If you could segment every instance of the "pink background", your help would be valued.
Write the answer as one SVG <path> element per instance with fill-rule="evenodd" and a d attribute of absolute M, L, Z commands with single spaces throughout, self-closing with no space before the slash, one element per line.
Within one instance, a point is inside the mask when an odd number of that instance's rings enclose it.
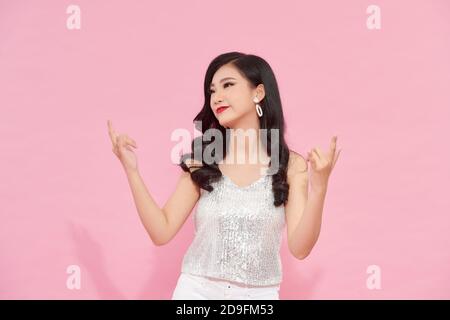
<path fill-rule="evenodd" d="M 174 188 L 181 170 L 170 161 L 170 151 L 177 144 L 169 139 L 176 128 L 185 128 L 194 135 L 192 120 L 203 104 L 203 76 L 210 61 L 222 52 L 238 51 L 260 55 L 272 65 L 279 84 L 287 125 L 287 138 L 291 148 L 304 155 L 312 147 L 328 148 L 332 135 L 337 134 L 342 153 L 330 179 L 320 238 L 308 259 L 300 261 L 290 255 L 283 234 L 281 299 L 450 299 L 449 173 L 450 65 L 450 5 L 448 1 L 332 1 L 122 1 L 0 1 L 0 135 L 2 142 L 0 170 L 0 299 L 170 299 L 180 271 L 182 258 L 194 234 L 192 215 L 176 237 L 166 246 L 154 247 L 139 220 L 125 175 L 111 148 L 106 122 L 110 118 L 117 131 L 131 135 L 139 146 L 136 152 L 142 176 L 153 197 L 162 207 Z M 81 7 L 81 30 L 66 29 L 67 7 L 73 3 Z M 368 30 L 366 8 L 373 3 L 381 8 L 381 30 Z M 68 265 L 81 267 L 81 290 L 71 290 L 66 287 Z M 371 291 L 366 285 L 368 265 L 381 267 L 381 289 Z"/>

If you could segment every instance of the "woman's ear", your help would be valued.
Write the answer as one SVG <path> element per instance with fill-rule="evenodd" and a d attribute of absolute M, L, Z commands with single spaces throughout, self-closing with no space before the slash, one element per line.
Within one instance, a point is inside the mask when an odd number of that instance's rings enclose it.
<path fill-rule="evenodd" d="M 263 84 L 259 84 L 256 88 L 255 96 L 257 97 L 259 101 L 262 101 L 264 99 L 265 95 L 265 89 Z"/>

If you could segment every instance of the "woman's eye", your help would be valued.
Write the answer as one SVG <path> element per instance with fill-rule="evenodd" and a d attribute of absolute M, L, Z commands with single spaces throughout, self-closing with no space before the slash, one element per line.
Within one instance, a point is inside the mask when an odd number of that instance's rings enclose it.
<path fill-rule="evenodd" d="M 224 84 L 225 89 L 228 85 L 232 86 L 235 84 L 231 83 L 228 83 L 228 82 Z M 210 94 L 213 94 L 214 92 L 214 90 L 210 89 Z"/>

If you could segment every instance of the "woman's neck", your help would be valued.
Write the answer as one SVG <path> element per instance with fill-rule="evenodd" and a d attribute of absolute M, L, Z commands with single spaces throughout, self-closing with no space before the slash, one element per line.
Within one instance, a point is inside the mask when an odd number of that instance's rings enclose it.
<path fill-rule="evenodd" d="M 226 164 L 267 164 L 267 159 L 268 157 L 265 148 L 261 142 L 261 134 L 259 128 L 252 128 L 244 129 L 240 128 L 236 129 L 229 129 L 230 135 L 228 151 L 226 158 Z"/>

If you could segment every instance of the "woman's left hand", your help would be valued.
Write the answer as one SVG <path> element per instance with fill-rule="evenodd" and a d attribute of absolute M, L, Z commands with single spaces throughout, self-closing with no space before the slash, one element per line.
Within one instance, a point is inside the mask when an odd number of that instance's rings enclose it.
<path fill-rule="evenodd" d="M 311 164 L 310 175 L 309 180 L 310 178 L 311 189 L 317 191 L 326 192 L 327 188 L 328 182 L 329 177 L 336 163 L 340 153 L 342 149 L 341 148 L 336 155 L 336 146 L 337 136 L 334 136 L 331 141 L 330 152 L 323 153 L 319 148 L 313 148 L 308 154 L 307 160 Z"/>

